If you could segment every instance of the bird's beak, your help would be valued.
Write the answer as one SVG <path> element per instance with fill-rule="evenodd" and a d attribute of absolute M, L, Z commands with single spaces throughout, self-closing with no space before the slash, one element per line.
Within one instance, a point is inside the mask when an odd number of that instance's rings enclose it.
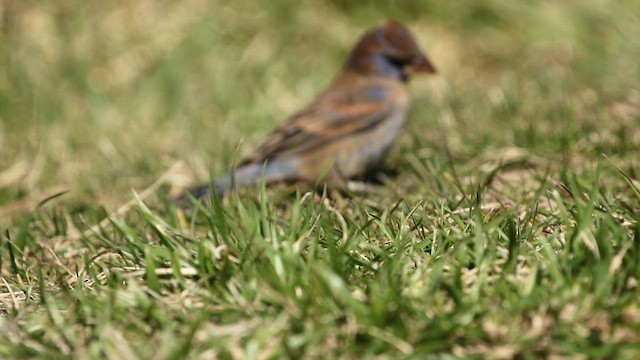
<path fill-rule="evenodd" d="M 405 67 L 405 71 L 410 74 L 417 73 L 436 73 L 436 69 L 432 64 L 426 57 L 424 54 L 421 53 L 417 56 Z"/>

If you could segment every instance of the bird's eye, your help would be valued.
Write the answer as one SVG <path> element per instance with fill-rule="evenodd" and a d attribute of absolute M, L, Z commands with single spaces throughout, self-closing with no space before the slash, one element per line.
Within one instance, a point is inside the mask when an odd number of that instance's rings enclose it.
<path fill-rule="evenodd" d="M 415 57 L 416 56 L 397 53 L 393 54 L 391 54 L 387 55 L 387 57 L 393 64 L 402 66 L 403 65 L 409 64 L 414 61 Z"/>

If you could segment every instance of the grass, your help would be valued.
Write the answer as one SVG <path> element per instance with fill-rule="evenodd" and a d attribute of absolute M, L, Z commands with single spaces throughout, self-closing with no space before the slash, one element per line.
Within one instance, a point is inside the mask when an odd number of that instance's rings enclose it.
<path fill-rule="evenodd" d="M 0 356 L 6 358 L 633 358 L 640 356 L 640 180 L 639 176 L 640 122 L 640 7 L 636 1 L 484 1 L 430 2 L 270 1 L 267 6 L 254 1 L 104 2 L 71 0 L 64 2 L 6 2 L 0 8 Z M 260 142 L 272 128 L 311 99 L 339 70 L 351 45 L 364 30 L 388 16 L 404 21 L 416 34 L 440 72 L 435 78 L 416 78 L 411 85 L 414 100 L 407 129 L 383 166 L 385 181 L 375 194 L 332 197 L 284 186 L 249 189 L 199 208 L 194 214 L 181 215 L 168 198 L 190 184 L 209 180 L 210 172 L 221 173 Z"/>

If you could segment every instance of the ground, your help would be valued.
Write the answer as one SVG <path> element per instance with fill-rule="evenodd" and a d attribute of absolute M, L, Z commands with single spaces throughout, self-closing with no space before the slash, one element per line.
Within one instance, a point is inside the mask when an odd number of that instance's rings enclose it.
<path fill-rule="evenodd" d="M 640 3 L 636 1 L 553 1 L 521 2 L 498 0 L 359 2 L 341 1 L 125 1 L 107 2 L 70 0 L 54 2 L 5 1 L 0 7 L 0 356 L 6 358 L 441 358 L 640 358 L 640 61 Z M 439 71 L 435 77 L 416 77 L 411 84 L 413 103 L 406 130 L 380 169 L 375 191 L 365 194 L 327 194 L 293 186 L 245 189 L 186 214 L 178 211 L 170 198 L 187 187 L 224 172 L 263 140 L 270 130 L 313 98 L 337 74 L 357 37 L 386 18 L 396 18 L 411 28 Z"/>

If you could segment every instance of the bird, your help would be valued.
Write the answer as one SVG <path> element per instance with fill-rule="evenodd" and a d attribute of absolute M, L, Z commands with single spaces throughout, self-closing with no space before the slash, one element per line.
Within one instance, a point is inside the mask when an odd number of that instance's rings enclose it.
<path fill-rule="evenodd" d="M 411 76 L 422 73 L 432 74 L 437 71 L 407 27 L 395 20 L 386 20 L 380 25 L 365 32 L 354 46 L 342 71 L 311 103 L 274 130 L 259 147 L 249 155 L 231 172 L 215 180 L 212 186 L 208 184 L 189 189 L 179 196 L 178 202 L 184 205 L 191 204 L 191 199 L 202 199 L 208 197 L 213 189 L 220 197 L 235 187 L 246 187 L 262 182 L 268 184 L 278 182 L 303 182 L 315 186 L 325 185 L 331 188 L 344 189 L 350 180 L 368 173 L 378 165 L 403 130 L 410 104 L 410 97 L 407 84 Z"/>

